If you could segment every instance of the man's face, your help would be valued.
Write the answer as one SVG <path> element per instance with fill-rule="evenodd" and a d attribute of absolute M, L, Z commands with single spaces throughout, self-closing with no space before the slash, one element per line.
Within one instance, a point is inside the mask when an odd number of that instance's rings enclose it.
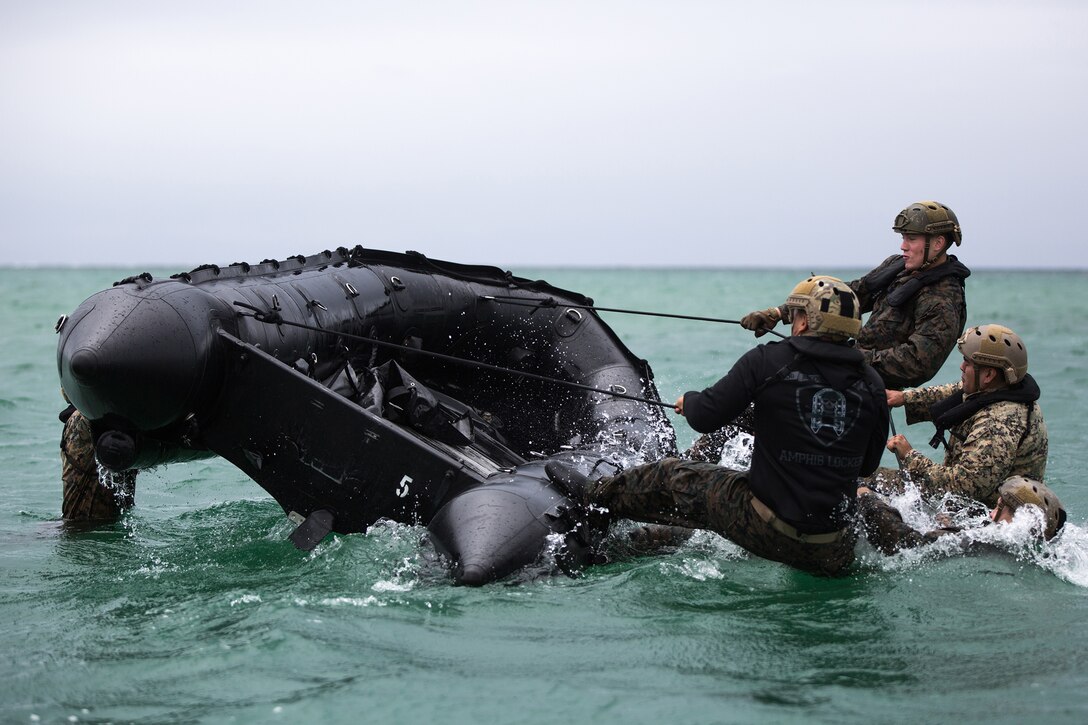
<path fill-rule="evenodd" d="M 925 262 L 925 255 L 926 235 L 913 233 L 903 233 L 900 247 L 905 263 L 905 269 L 909 272 L 918 271 Z M 943 247 L 944 236 L 938 236 L 931 239 L 930 259 L 935 258 Z"/>
<path fill-rule="evenodd" d="M 979 380 L 981 373 L 981 368 L 977 367 L 970 359 L 964 357 L 960 366 L 961 374 L 962 392 L 966 396 L 977 392 L 980 384 Z M 978 374 L 975 373 L 978 369 Z"/>
<path fill-rule="evenodd" d="M 965 356 L 960 366 L 961 374 L 962 391 L 965 396 L 984 390 L 996 380 L 1001 373 L 997 368 L 983 365 L 977 365 Z"/>
<path fill-rule="evenodd" d="M 902 240 L 900 248 L 905 262 L 905 267 L 906 271 L 911 272 L 918 270 L 923 264 L 925 249 L 925 235 L 909 233 L 902 234 Z"/>

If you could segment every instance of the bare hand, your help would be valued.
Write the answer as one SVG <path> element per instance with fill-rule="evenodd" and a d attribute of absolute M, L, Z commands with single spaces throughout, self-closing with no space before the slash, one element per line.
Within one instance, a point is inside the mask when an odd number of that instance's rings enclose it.
<path fill-rule="evenodd" d="M 674 411 L 678 414 L 683 415 L 684 401 L 684 397 L 685 396 L 681 395 L 674 404 Z"/>
<path fill-rule="evenodd" d="M 913 449 L 903 434 L 898 434 L 889 438 L 886 446 L 888 450 L 894 452 L 898 460 L 902 461 Z"/>
<path fill-rule="evenodd" d="M 905 401 L 903 392 L 898 390 L 886 390 L 887 405 L 891 408 L 903 406 Z"/>

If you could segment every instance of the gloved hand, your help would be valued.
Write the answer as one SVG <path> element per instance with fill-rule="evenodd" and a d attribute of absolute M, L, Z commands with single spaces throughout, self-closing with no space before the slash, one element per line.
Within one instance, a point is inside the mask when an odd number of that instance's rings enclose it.
<path fill-rule="evenodd" d="M 772 307 L 767 309 L 751 312 L 740 319 L 741 326 L 754 332 L 757 338 L 762 336 L 775 327 L 782 317 L 781 310 L 777 307 Z"/>

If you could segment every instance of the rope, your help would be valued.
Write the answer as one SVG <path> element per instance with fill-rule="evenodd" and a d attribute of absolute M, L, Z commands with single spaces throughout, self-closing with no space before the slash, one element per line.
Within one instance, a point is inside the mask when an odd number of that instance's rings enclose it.
<path fill-rule="evenodd" d="M 736 320 L 655 312 L 564 303 L 562 306 L 575 309 L 582 309 L 600 312 L 609 312 L 667 318 L 733 324 L 740 324 L 740 320 Z M 496 301 L 502 304 L 510 304 L 543 308 L 556 307 L 560 304 L 553 298 L 548 298 L 544 300 L 534 301 L 519 297 L 484 295 L 480 299 Z M 788 336 L 774 330 L 767 331 L 772 334 L 782 338 L 787 338 Z"/>
<path fill-rule="evenodd" d="M 462 365 L 469 365 L 480 369 L 509 374 L 548 382 L 571 388 L 627 399 L 663 407 L 671 410 L 675 407 L 669 403 L 610 390 L 601 389 L 582 384 L 533 373 L 506 368 L 468 359 L 425 350 L 345 332 L 325 329 L 284 319 L 277 310 L 265 311 L 243 302 L 235 301 L 235 305 L 252 311 L 248 313 L 242 312 L 238 313 L 266 324 L 282 324 L 320 333 L 337 335 L 342 337 L 383 347 L 406 351 Z"/>

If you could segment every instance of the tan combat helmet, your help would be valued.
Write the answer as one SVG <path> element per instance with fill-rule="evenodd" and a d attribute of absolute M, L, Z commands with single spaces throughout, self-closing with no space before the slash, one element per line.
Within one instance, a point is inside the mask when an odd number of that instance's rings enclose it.
<path fill-rule="evenodd" d="M 828 276 L 813 276 L 797 284 L 787 299 L 786 308 L 802 310 L 806 313 L 809 327 L 808 334 L 844 340 L 856 337 L 861 327 L 861 315 L 860 306 L 854 292 L 847 284 L 836 278 Z"/>
<path fill-rule="evenodd" d="M 950 242 L 960 245 L 962 241 L 962 233 L 956 216 L 950 208 L 938 202 L 929 200 L 916 202 L 901 211 L 893 222 L 893 231 L 902 234 L 907 233 L 931 235 L 945 235 Z"/>
<path fill-rule="evenodd" d="M 1056 495 L 1044 483 L 1021 476 L 1012 476 L 1004 481 L 997 490 L 1002 502 L 1014 512 L 1020 507 L 1026 505 L 1036 505 L 1045 513 L 1045 527 L 1044 536 L 1048 541 L 1055 536 L 1065 523 L 1066 513 Z"/>
<path fill-rule="evenodd" d="M 968 328 L 958 340 L 958 347 L 963 356 L 976 364 L 1002 369 L 1007 383 L 1012 385 L 1021 381 L 1028 372 L 1028 359 L 1026 347 L 1020 337 L 1009 328 L 994 323 Z"/>

